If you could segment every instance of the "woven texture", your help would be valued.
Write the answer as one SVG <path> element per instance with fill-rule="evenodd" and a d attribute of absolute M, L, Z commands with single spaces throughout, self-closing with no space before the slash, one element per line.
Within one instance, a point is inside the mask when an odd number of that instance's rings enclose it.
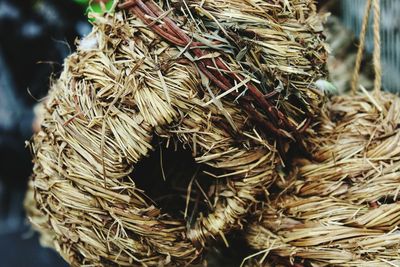
<path fill-rule="evenodd" d="M 321 19 L 316 15 L 313 1 L 277 1 L 274 5 L 267 1 L 218 1 L 186 1 L 186 6 L 180 6 L 178 2 L 156 3 L 166 11 L 158 18 L 171 17 L 177 25 L 193 38 L 200 41 L 206 54 L 201 58 L 197 58 L 184 48 L 173 45 L 152 30 L 154 25 L 148 25 L 133 12 L 119 12 L 96 17 L 92 33 L 79 43 L 77 52 L 67 58 L 60 78 L 53 83 L 43 108 L 41 130 L 33 137 L 34 170 L 31 199 L 27 203 L 27 210 L 33 225 L 42 233 L 45 243 L 57 249 L 67 262 L 74 266 L 86 264 L 95 266 L 168 265 L 186 265 L 200 258 L 209 239 L 226 239 L 225 234 L 242 227 L 242 220 L 259 196 L 266 195 L 266 189 L 276 178 L 284 163 L 280 155 L 292 146 L 306 147 L 301 133 L 314 120 L 322 100 L 322 95 L 315 87 L 314 82 L 325 75 L 326 52 L 322 34 Z M 181 200 L 186 208 L 175 214 L 166 213 L 136 185 L 147 177 L 137 177 L 131 172 L 157 146 L 165 147 L 174 144 L 190 150 L 196 162 L 211 168 L 206 179 L 210 180 L 210 187 L 202 189 L 193 186 L 197 178 L 185 185 Z M 198 61 L 214 73 L 234 83 L 240 75 L 244 80 L 225 93 L 199 69 Z M 196 214 L 197 218 L 190 219 L 188 213 L 198 204 L 207 203 L 205 210 Z M 210 63 L 224 59 L 229 71 L 219 69 Z M 255 99 L 249 83 L 254 84 L 264 100 Z M 266 122 L 279 130 L 270 132 L 259 122 Z M 259 103 L 271 102 L 274 108 L 265 111 Z M 283 117 L 277 121 L 272 121 L 269 112 Z M 292 128 L 280 128 L 281 122 L 285 122 Z"/>
<path fill-rule="evenodd" d="M 400 206 L 398 202 L 399 180 L 400 132 L 398 127 L 400 120 L 400 98 L 387 93 L 365 94 L 340 96 L 333 98 L 322 118 L 318 133 L 311 142 L 315 142 L 314 160 L 298 159 L 292 175 L 278 184 L 284 193 L 275 195 L 265 206 L 264 212 L 255 217 L 246 237 L 250 245 L 255 249 L 270 251 L 270 256 L 280 256 L 275 261 L 288 264 L 295 263 L 307 266 L 394 266 L 400 263 L 399 247 L 400 235 L 398 231 Z"/>

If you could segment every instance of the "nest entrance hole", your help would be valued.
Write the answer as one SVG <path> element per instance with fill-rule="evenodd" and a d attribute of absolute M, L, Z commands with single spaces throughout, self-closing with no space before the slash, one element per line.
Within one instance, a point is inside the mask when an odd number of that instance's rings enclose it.
<path fill-rule="evenodd" d="M 216 173 L 216 170 L 204 164 L 199 164 L 195 162 L 190 150 L 186 149 L 179 143 L 171 143 L 167 146 L 165 140 L 156 139 L 153 143 L 154 150 L 150 152 L 149 156 L 142 159 L 136 166 L 130 176 L 133 178 L 138 188 L 142 189 L 145 195 L 153 201 L 155 206 L 160 209 L 162 213 L 168 214 L 175 219 L 181 220 L 187 219 L 189 223 L 194 222 L 195 218 L 201 213 L 208 213 L 212 208 L 212 199 L 215 194 L 214 185 L 216 180 L 205 173 L 209 172 Z M 189 202 L 187 205 L 188 193 L 189 191 Z M 185 219 L 185 210 L 187 210 Z"/>

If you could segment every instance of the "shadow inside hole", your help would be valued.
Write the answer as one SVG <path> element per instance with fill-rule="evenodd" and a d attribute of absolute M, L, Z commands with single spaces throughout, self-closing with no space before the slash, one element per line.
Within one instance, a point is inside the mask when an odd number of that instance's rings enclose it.
<path fill-rule="evenodd" d="M 210 176 L 206 173 L 211 173 L 215 174 L 219 171 L 204 164 L 199 164 L 195 162 L 190 150 L 186 149 L 179 143 L 171 143 L 167 146 L 166 142 L 156 138 L 153 143 L 154 151 L 151 151 L 148 157 L 142 159 L 136 166 L 130 176 L 135 182 L 137 187 L 143 191 L 145 195 L 153 201 L 155 206 L 161 209 L 161 213 L 166 214 L 176 220 L 186 220 L 189 225 L 193 224 L 200 213 L 206 214 L 213 210 L 213 201 L 214 197 L 217 193 L 217 179 Z"/>

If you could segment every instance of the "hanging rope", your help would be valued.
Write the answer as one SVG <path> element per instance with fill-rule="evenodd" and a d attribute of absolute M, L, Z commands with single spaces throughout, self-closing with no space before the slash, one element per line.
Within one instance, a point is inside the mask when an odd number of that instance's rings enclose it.
<path fill-rule="evenodd" d="M 365 41 L 368 23 L 370 14 L 371 4 L 371 0 L 367 0 L 366 6 L 360 34 L 360 38 L 359 36 L 360 41 L 356 59 L 355 66 L 352 79 L 351 87 L 351 91 L 354 95 L 356 91 L 357 91 L 361 64 L 365 45 Z"/>
<path fill-rule="evenodd" d="M 373 4 L 374 10 L 374 24 L 373 28 L 374 38 L 374 46 L 373 61 L 375 73 L 374 91 L 376 93 L 380 92 L 381 88 L 382 80 L 381 56 L 380 30 L 380 0 L 374 0 Z"/>
<path fill-rule="evenodd" d="M 359 79 L 361 63 L 362 61 L 365 45 L 367 28 L 371 9 L 371 4 L 373 4 L 374 20 L 373 30 L 374 40 L 374 46 L 373 59 L 374 69 L 375 75 L 374 88 L 375 93 L 380 92 L 381 88 L 382 80 L 382 71 L 380 55 L 381 54 L 380 31 L 380 0 L 368 0 L 366 4 L 365 10 L 365 14 L 363 19 L 362 26 L 359 39 L 360 39 L 360 42 L 357 54 L 353 76 L 352 78 L 351 89 L 352 95 L 357 91 Z"/>

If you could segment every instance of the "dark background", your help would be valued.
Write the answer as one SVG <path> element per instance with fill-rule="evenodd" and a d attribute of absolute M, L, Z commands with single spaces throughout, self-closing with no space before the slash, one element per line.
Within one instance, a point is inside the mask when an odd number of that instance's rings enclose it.
<path fill-rule="evenodd" d="M 30 139 L 33 114 L 33 107 L 37 101 L 45 95 L 49 86 L 49 79 L 51 75 L 57 76 L 61 69 L 63 59 L 70 53 L 74 46 L 74 40 L 88 33 L 91 28 L 85 15 L 85 7 L 77 4 L 71 0 L 58 0 L 36 1 L 22 0 L 16 1 L 0 0 L 0 267 L 68 266 L 53 250 L 40 248 L 37 237 L 30 228 L 25 218 L 22 204 L 26 188 L 26 183 L 31 171 L 31 157 L 23 142 Z"/>

